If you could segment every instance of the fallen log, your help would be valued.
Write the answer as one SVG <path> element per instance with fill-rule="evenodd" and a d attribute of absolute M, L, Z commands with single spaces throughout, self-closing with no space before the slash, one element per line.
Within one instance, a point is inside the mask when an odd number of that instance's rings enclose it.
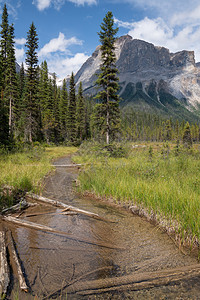
<path fill-rule="evenodd" d="M 20 289 L 26 292 L 28 292 L 28 287 L 25 280 L 21 266 L 18 255 L 17 254 L 15 247 L 13 238 L 11 233 L 10 230 L 8 234 L 9 238 L 9 249 L 10 255 L 12 255 L 14 261 L 17 269 L 18 276 Z"/>
<path fill-rule="evenodd" d="M 72 212 L 68 211 L 70 212 L 50 212 L 36 213 L 25 215 L 24 217 L 28 218 L 31 217 L 39 216 L 44 215 L 77 215 L 77 214 L 76 212 Z"/>
<path fill-rule="evenodd" d="M 10 279 L 9 278 L 9 269 L 7 259 L 6 248 L 5 237 L 5 233 L 4 231 L 0 231 L 0 295 L 2 300 L 5 296 L 7 292 L 7 287 L 8 289 Z"/>
<path fill-rule="evenodd" d="M 69 239 L 80 242 L 97 246 L 111 249 L 122 250 L 126 250 L 123 248 L 121 248 L 114 245 L 109 244 L 109 243 L 98 241 L 97 242 L 84 238 L 74 237 L 72 234 L 57 230 L 54 229 L 50 227 L 44 225 L 38 224 L 22 219 L 18 219 L 14 217 L 8 216 L 6 216 L 2 218 L 3 220 L 4 221 L 16 224 L 16 225 L 29 228 L 36 230 L 40 230 L 46 232 L 50 232 L 50 233 L 64 236 Z"/>
<path fill-rule="evenodd" d="M 63 165 L 52 164 L 53 167 L 78 167 L 83 165 L 81 164 L 61 164 Z"/>
<path fill-rule="evenodd" d="M 182 280 L 187 280 L 195 277 L 200 275 L 200 263 L 195 265 L 185 266 L 174 269 L 168 269 L 159 271 L 149 272 L 144 272 L 140 273 L 136 272 L 127 276 L 110 278 L 101 279 L 89 281 L 83 281 L 76 283 L 72 285 L 67 288 L 67 294 L 77 293 L 83 296 L 88 295 L 92 295 L 101 293 L 117 291 L 132 290 L 132 291 L 145 289 L 155 287 L 167 285 L 171 283 L 176 283 Z"/>
<path fill-rule="evenodd" d="M 68 287 L 81 280 L 96 273 L 103 271 L 103 272 L 110 271 L 113 269 L 113 266 L 104 266 L 106 267 L 102 267 L 94 270 L 87 273 L 85 273 L 77 278 L 73 280 L 72 280 L 60 288 L 52 292 L 42 299 L 44 300 L 49 299 L 53 297 L 58 296 L 58 294 L 60 294 L 66 287 L 68 292 Z"/>
<path fill-rule="evenodd" d="M 3 210 L 2 211 L 1 213 L 4 214 L 15 213 L 23 210 L 27 208 L 29 205 L 26 200 L 23 200 L 21 201 L 15 205 L 10 207 Z"/>
<path fill-rule="evenodd" d="M 27 193 L 26 196 L 28 199 L 32 199 L 48 204 L 58 207 L 60 207 L 64 209 L 63 211 L 67 211 L 68 210 L 76 212 L 80 214 L 82 214 L 99 220 L 108 221 L 101 217 L 97 214 L 80 209 L 66 204 L 59 201 L 54 200 L 34 194 L 30 193 Z"/>

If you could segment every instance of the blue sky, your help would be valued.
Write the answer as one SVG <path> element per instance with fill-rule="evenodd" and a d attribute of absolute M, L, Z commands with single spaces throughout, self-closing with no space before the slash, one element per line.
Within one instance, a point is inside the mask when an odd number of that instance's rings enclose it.
<path fill-rule="evenodd" d="M 105 15 L 108 11 L 112 11 L 115 19 L 115 23 L 119 28 L 118 36 L 129 34 L 134 38 L 142 39 L 158 46 L 163 46 L 169 48 L 171 52 L 183 50 L 194 50 L 196 61 L 200 61 L 200 5 L 199 0 L 161 0 L 66 0 L 0 0 L 0 15 L 5 2 L 7 5 L 9 16 L 9 23 L 14 23 L 16 42 L 16 53 L 17 61 L 21 64 L 25 57 L 25 44 L 27 33 L 33 20 L 36 27 L 39 39 L 39 46 L 38 53 L 40 64 L 43 60 L 47 60 L 50 72 L 55 72 L 61 79 L 73 71 L 76 72 L 85 61 L 93 52 L 99 43 L 99 38 L 97 33 L 100 29 L 100 25 Z"/>

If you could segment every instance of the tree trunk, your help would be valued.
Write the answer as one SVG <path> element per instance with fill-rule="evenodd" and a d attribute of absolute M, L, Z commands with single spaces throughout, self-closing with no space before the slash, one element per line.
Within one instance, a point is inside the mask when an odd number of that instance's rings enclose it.
<path fill-rule="evenodd" d="M 71 206 L 63 203 L 62 202 L 50 199 L 40 196 L 39 196 L 35 194 L 27 193 L 26 196 L 28 199 L 32 199 L 45 203 L 58 207 L 60 207 L 66 210 L 68 210 L 76 212 L 99 220 L 106 221 L 105 219 L 101 217 L 97 214 L 87 211 Z"/>
<path fill-rule="evenodd" d="M 10 96 L 9 105 L 9 136 L 13 135 L 12 134 L 12 99 Z"/>
<path fill-rule="evenodd" d="M 5 236 L 5 232 L 1 231 L 0 232 L 0 296 L 6 295 L 8 286 L 9 284 L 9 269 L 7 259 L 6 249 Z"/>
<path fill-rule="evenodd" d="M 106 119 L 106 143 L 108 146 L 109 142 L 109 93 L 107 89 L 107 102 L 106 106 L 107 104 Z"/>
<path fill-rule="evenodd" d="M 185 266 L 173 269 L 169 269 L 151 272 L 144 272 L 140 273 L 136 272 L 129 275 L 119 277 L 115 277 L 105 278 L 94 280 L 77 282 L 73 284 L 67 288 L 67 294 L 76 293 L 80 295 L 85 296 L 93 295 L 106 292 L 111 293 L 114 291 L 123 291 L 130 290 L 134 291 L 162 286 L 168 285 L 172 283 L 180 282 L 182 280 L 187 280 L 196 277 L 200 275 L 200 264 Z"/>
<path fill-rule="evenodd" d="M 12 254 L 13 259 L 16 265 L 18 276 L 20 289 L 26 292 L 28 292 L 28 287 L 25 280 L 21 266 L 18 255 L 17 254 L 14 244 L 14 241 L 11 233 L 9 230 L 9 246 L 10 254 Z"/>

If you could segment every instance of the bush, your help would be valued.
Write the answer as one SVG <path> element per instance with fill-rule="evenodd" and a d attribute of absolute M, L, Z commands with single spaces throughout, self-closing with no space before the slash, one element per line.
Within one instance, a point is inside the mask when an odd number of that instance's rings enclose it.
<path fill-rule="evenodd" d="M 116 143 L 108 144 L 109 145 L 105 144 L 99 143 L 95 141 L 89 141 L 82 143 L 78 151 L 78 154 L 81 155 L 98 156 L 107 157 L 111 157 L 118 158 L 127 157 L 130 151 L 130 146 L 127 144 Z"/>

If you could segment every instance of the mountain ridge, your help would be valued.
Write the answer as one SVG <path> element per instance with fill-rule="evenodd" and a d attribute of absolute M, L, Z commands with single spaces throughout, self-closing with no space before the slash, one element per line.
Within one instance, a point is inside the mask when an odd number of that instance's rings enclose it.
<path fill-rule="evenodd" d="M 119 94 L 122 99 L 121 103 L 122 107 L 128 105 L 138 109 L 152 110 L 156 113 L 181 116 L 187 119 L 192 119 L 193 116 L 197 117 L 200 105 L 200 63 L 195 63 L 194 51 L 183 50 L 172 54 L 167 48 L 153 45 L 142 40 L 134 39 L 128 34 L 117 39 L 115 44 L 116 64 L 119 71 L 119 79 L 120 89 Z M 84 63 L 75 76 L 75 82 L 77 85 L 82 82 L 84 93 L 88 95 L 93 95 L 97 93 L 97 88 L 95 84 L 100 67 L 101 61 L 101 57 L 100 46 L 97 46 L 91 57 Z"/>

